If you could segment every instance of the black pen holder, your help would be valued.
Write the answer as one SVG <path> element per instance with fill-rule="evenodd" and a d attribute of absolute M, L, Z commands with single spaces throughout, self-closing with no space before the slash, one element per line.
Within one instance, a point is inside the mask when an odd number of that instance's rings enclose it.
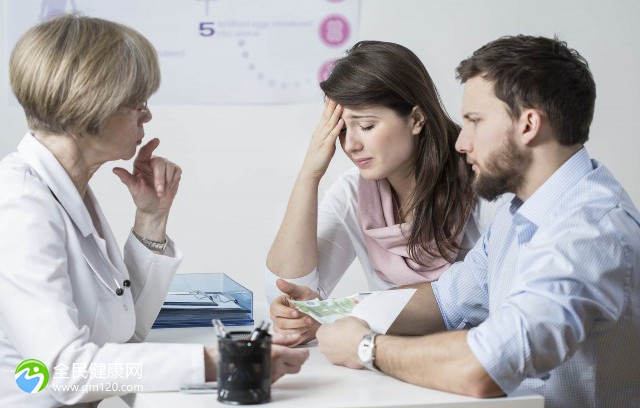
<path fill-rule="evenodd" d="M 218 338 L 218 363 L 217 368 L 218 390 L 218 401 L 229 404 L 242 405 L 268 403 L 271 398 L 271 336 L 267 335 L 255 341 L 250 340 L 251 332 L 231 332 L 227 338 Z"/>

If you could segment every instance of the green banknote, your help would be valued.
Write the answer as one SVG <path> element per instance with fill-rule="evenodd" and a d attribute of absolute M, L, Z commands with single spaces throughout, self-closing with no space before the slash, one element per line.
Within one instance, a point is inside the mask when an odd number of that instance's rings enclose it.
<path fill-rule="evenodd" d="M 348 297 L 322 300 L 318 299 L 303 301 L 298 301 L 289 299 L 289 303 L 298 310 L 312 317 L 319 322 L 323 324 L 332 323 L 339 319 L 350 315 L 355 306 L 369 293 L 358 293 Z"/>

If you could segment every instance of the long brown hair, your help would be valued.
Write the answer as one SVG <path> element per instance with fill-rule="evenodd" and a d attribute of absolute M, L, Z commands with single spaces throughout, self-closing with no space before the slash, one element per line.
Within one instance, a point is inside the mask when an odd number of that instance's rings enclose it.
<path fill-rule="evenodd" d="M 426 122 L 418 138 L 414 172 L 416 180 L 416 189 L 410 194 L 409 206 L 406 212 L 414 215 L 410 233 L 408 237 L 408 252 L 413 260 L 426 266 L 422 255 L 423 251 L 432 256 L 441 256 L 451 263 L 455 260 L 455 254 L 460 249 L 456 238 L 463 232 L 474 202 L 474 195 L 471 187 L 472 177 L 471 169 L 455 149 L 455 144 L 460 128 L 448 115 L 432 80 L 423 64 L 413 52 L 398 44 L 375 41 L 360 41 L 349 50 L 346 56 L 336 61 L 330 76 L 319 85 L 327 96 L 346 107 L 360 107 L 383 106 L 393 110 L 402 117 L 407 117 L 416 105 L 425 114 Z"/>

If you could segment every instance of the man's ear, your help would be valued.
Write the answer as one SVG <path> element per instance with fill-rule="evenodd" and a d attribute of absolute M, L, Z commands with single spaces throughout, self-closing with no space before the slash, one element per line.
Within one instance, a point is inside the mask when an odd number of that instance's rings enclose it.
<path fill-rule="evenodd" d="M 525 109 L 521 114 L 519 124 L 520 137 L 523 145 L 530 145 L 540 134 L 542 124 L 543 116 L 541 112 L 535 109 Z"/>
<path fill-rule="evenodd" d="M 412 129 L 412 134 L 417 135 L 421 133 L 422 129 L 426 122 L 426 118 L 422 110 L 418 106 L 414 106 L 409 116 Z"/>

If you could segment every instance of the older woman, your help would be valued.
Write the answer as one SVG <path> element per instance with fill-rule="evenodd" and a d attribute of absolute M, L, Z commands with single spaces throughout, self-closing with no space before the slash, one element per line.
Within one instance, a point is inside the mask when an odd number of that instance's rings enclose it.
<path fill-rule="evenodd" d="M 182 384 L 215 379 L 215 349 L 195 344 L 130 344 L 144 340 L 159 310 L 183 254 L 166 235 L 167 218 L 181 179 L 181 168 L 164 158 L 152 156 L 160 141 L 155 138 L 141 147 L 135 159 L 132 173 L 120 167 L 113 170 L 129 190 L 137 209 L 133 227 L 125 245 L 123 258 L 107 222 L 88 183 L 98 168 L 107 161 L 132 159 L 144 137 L 144 125 L 153 118 L 145 100 L 159 88 L 160 74 L 155 49 L 142 35 L 128 27 L 98 19 L 66 15 L 35 26 L 20 38 L 10 58 L 10 76 L 12 89 L 25 112 L 30 129 L 14 152 L 0 162 L 0 378 L 11 378 L 22 360 L 38 359 L 52 371 L 48 386 L 40 393 L 28 394 L 6 381 L 0 381 L 0 406 L 28 406 L 48 407 L 89 402 L 131 391 L 133 385 L 146 391 L 175 390 Z M 308 353 L 275 347 L 274 377 L 298 370 Z M 138 367 L 132 374 L 125 368 Z"/>

